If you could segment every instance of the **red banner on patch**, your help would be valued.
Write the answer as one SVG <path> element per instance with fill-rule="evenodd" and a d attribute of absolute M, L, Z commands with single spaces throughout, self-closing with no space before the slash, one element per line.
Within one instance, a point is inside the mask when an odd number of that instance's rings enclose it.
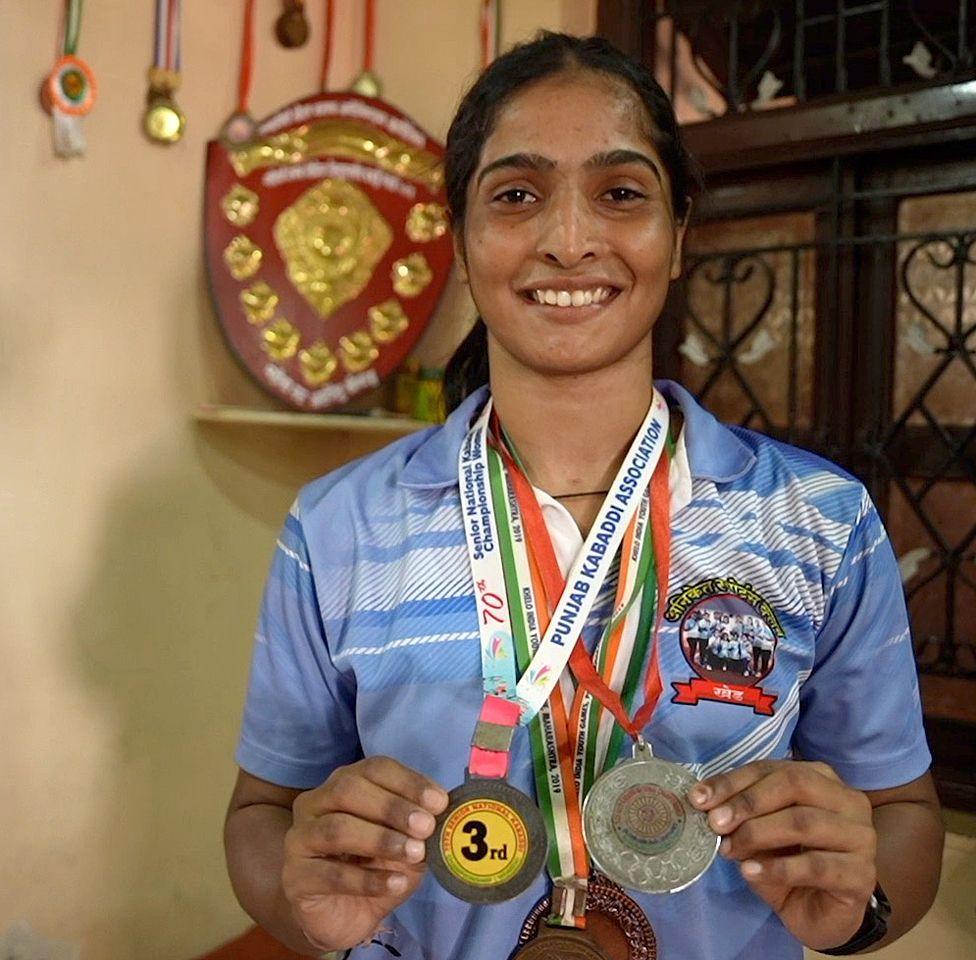
<path fill-rule="evenodd" d="M 672 699 L 673 703 L 695 705 L 701 700 L 706 700 L 747 706 L 751 706 L 756 714 L 771 715 L 777 696 L 764 693 L 760 687 L 756 686 L 747 687 L 710 681 L 694 677 L 689 683 L 671 682 L 677 694 Z"/>

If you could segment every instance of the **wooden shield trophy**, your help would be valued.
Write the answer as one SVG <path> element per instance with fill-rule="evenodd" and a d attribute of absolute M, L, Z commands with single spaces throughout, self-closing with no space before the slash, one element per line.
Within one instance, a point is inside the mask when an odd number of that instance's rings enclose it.
<path fill-rule="evenodd" d="M 205 210 L 205 254 L 211 292 L 222 330 L 233 353 L 262 387 L 295 409 L 318 412 L 347 403 L 358 394 L 378 386 L 406 357 L 429 321 L 447 280 L 453 255 L 446 214 L 442 164 L 443 148 L 404 114 L 378 98 L 353 92 L 322 93 L 292 102 L 235 138 L 231 124 L 249 119 L 245 109 L 232 116 L 221 139 L 208 143 Z"/>

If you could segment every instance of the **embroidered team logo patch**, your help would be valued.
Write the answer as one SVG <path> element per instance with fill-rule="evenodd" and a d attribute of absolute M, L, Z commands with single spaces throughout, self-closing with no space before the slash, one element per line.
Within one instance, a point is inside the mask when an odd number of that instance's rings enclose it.
<path fill-rule="evenodd" d="M 760 684 L 774 668 L 778 643 L 786 635 L 773 608 L 750 584 L 741 583 L 732 577 L 716 577 L 685 587 L 669 597 L 665 614 L 667 620 L 679 623 L 680 644 L 685 658 L 697 675 L 686 682 L 671 682 L 676 692 L 671 702 L 694 705 L 703 700 L 750 706 L 756 714 L 772 715 L 776 695 L 764 693 Z"/>

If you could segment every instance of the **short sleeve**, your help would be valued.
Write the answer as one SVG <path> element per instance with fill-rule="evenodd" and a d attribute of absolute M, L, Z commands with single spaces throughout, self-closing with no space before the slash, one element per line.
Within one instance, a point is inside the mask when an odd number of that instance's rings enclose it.
<path fill-rule="evenodd" d="M 355 692 L 352 683 L 336 669 L 329 651 L 312 574 L 304 531 L 296 504 L 281 531 L 264 592 L 254 645 L 241 734 L 235 758 L 239 766 L 256 777 L 287 787 L 308 789 L 321 784 L 336 767 L 355 761 L 361 754 L 355 722 Z"/>
<path fill-rule="evenodd" d="M 863 791 L 900 786 L 924 774 L 931 762 L 923 727 L 916 667 L 899 569 L 886 532 L 876 510 L 865 491 L 857 521 L 828 594 L 825 619 L 817 635 L 814 668 L 801 690 L 800 716 L 793 743 L 802 758 L 829 763 L 847 784 Z"/>

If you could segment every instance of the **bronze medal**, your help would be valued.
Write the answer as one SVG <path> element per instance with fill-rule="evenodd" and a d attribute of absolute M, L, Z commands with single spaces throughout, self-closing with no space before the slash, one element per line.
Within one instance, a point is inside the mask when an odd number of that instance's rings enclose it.
<path fill-rule="evenodd" d="M 609 955 L 603 952 L 590 938 L 585 932 L 544 925 L 538 936 L 522 948 L 514 955 L 513 960 L 610 960 Z"/>
<path fill-rule="evenodd" d="M 305 13 L 303 0 L 285 0 L 285 9 L 276 20 L 275 33 L 280 44 L 287 48 L 295 48 L 303 46 L 308 40 L 310 30 L 308 21 Z"/>
<path fill-rule="evenodd" d="M 586 931 L 547 926 L 546 920 L 552 911 L 552 899 L 548 895 L 539 901 L 525 920 L 511 960 L 542 960 L 546 958 L 577 958 L 585 960 L 656 960 L 658 954 L 655 933 L 641 907 L 617 885 L 599 873 L 594 873 L 588 881 L 586 900 Z"/>

